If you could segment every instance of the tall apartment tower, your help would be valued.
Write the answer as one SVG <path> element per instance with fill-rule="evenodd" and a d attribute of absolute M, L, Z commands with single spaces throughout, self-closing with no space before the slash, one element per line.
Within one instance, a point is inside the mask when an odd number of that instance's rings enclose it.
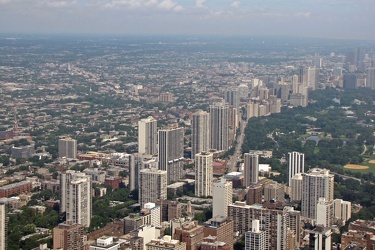
<path fill-rule="evenodd" d="M 234 108 L 236 108 L 238 112 L 239 108 L 239 102 L 240 104 L 238 88 L 233 87 L 231 88 L 230 88 L 225 91 L 224 98 L 227 103 Z"/>
<path fill-rule="evenodd" d="M 196 154 L 202 152 L 206 152 L 210 149 L 209 142 L 209 114 L 203 110 L 199 110 L 193 114 L 192 119 L 192 126 L 191 145 L 192 149 L 191 158 L 194 159 Z"/>
<path fill-rule="evenodd" d="M 268 246 L 268 236 L 266 231 L 262 230 L 260 230 L 260 221 L 258 220 L 253 220 L 252 223 L 252 229 L 249 231 L 245 233 L 245 250 L 265 250 L 269 249 Z"/>
<path fill-rule="evenodd" d="M 289 187 L 291 184 L 291 180 L 293 176 L 299 173 L 304 173 L 304 155 L 303 153 L 295 152 L 290 152 L 288 153 L 289 157 L 289 161 L 288 163 L 289 167 L 288 182 Z"/>
<path fill-rule="evenodd" d="M 308 86 L 311 90 L 315 90 L 319 88 L 319 68 L 315 67 L 309 67 L 308 70 Z"/>
<path fill-rule="evenodd" d="M 202 152 L 195 155 L 195 195 L 199 197 L 204 197 L 211 196 L 212 194 L 213 169 L 213 153 Z"/>
<path fill-rule="evenodd" d="M 91 180 L 90 176 L 83 173 L 69 170 L 60 175 L 60 186 L 61 194 L 60 213 L 66 213 L 66 221 L 70 221 L 73 223 L 80 224 L 86 227 L 90 226 L 92 211 L 91 184 Z"/>
<path fill-rule="evenodd" d="M 351 74 L 344 74 L 343 79 L 343 88 L 346 89 L 356 89 L 357 87 L 357 75 L 353 73 L 349 73 Z"/>
<path fill-rule="evenodd" d="M 79 224 L 72 223 L 71 221 L 68 221 L 64 223 L 61 223 L 56 227 L 53 230 L 53 249 L 57 249 L 70 250 L 72 249 L 83 250 L 87 249 L 87 238 L 85 232 L 84 226 Z"/>
<path fill-rule="evenodd" d="M 304 66 L 300 66 L 299 68 L 298 75 L 298 82 L 300 85 L 307 86 L 308 74 L 308 70 Z"/>
<path fill-rule="evenodd" d="M 144 205 L 145 204 L 150 202 L 155 203 L 158 199 L 163 200 L 167 199 L 167 171 L 161 170 L 155 168 L 150 169 L 144 169 L 140 171 L 139 186 L 139 201 L 143 209 Z"/>
<path fill-rule="evenodd" d="M 70 138 L 66 138 L 64 139 L 59 139 L 58 142 L 58 154 L 60 158 L 64 157 L 69 158 L 77 158 L 77 141 L 74 139 Z"/>
<path fill-rule="evenodd" d="M 375 68 L 368 68 L 366 72 L 366 87 L 369 88 L 373 90 L 375 89 Z"/>
<path fill-rule="evenodd" d="M 232 182 L 228 181 L 228 183 L 224 178 L 217 182 L 214 182 L 212 186 L 213 186 L 213 217 L 220 216 L 227 216 L 228 214 L 228 205 L 232 203 Z"/>
<path fill-rule="evenodd" d="M 228 103 L 224 102 L 218 102 L 211 105 L 209 109 L 210 113 L 210 147 L 213 149 L 227 151 L 229 148 L 229 107 Z"/>
<path fill-rule="evenodd" d="M 0 203 L 0 250 L 4 250 L 7 249 L 7 221 L 6 204 L 4 203 Z"/>
<path fill-rule="evenodd" d="M 143 119 L 141 119 L 138 123 L 138 152 L 141 154 L 146 154 L 153 155 L 157 153 L 157 120 L 150 116 L 150 117 Z"/>
<path fill-rule="evenodd" d="M 244 186 L 247 187 L 251 185 L 254 185 L 258 183 L 259 173 L 259 155 L 252 153 L 245 153 L 244 156 Z"/>
<path fill-rule="evenodd" d="M 290 188 L 291 186 L 291 191 L 290 200 L 293 201 L 301 201 L 302 197 L 302 191 L 303 177 L 301 173 L 297 173 L 299 174 L 295 174 L 291 179 Z"/>
<path fill-rule="evenodd" d="M 334 189 L 334 175 L 330 174 L 329 170 L 323 169 L 315 168 L 304 174 L 303 175 L 302 199 L 301 208 L 301 216 L 313 219 L 316 219 L 317 215 L 317 205 L 320 198 L 325 198 L 325 202 L 329 202 L 333 201 Z"/>
<path fill-rule="evenodd" d="M 171 128 L 163 129 L 159 130 L 158 134 L 159 140 L 159 150 L 158 154 L 159 160 L 159 169 L 162 170 L 167 171 L 167 176 L 168 174 L 167 180 L 168 184 L 177 181 L 182 177 L 183 173 L 183 158 L 184 132 L 184 128 L 174 127 L 169 127 Z"/>

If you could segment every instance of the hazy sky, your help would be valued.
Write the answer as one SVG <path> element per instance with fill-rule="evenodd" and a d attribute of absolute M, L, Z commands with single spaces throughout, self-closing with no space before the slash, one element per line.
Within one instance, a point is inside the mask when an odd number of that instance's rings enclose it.
<path fill-rule="evenodd" d="M 375 39 L 375 0 L 214 0 L 0 0 L 0 33 L 74 33 L 97 34 L 208 34 L 231 35 L 285 35 L 317 37 L 328 37 L 366 39 Z"/>

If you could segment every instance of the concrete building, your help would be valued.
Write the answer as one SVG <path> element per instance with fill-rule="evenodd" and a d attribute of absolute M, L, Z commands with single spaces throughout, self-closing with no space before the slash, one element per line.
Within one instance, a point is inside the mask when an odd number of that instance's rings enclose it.
<path fill-rule="evenodd" d="M 155 203 L 153 203 L 149 202 L 144 205 L 144 210 L 148 210 L 151 215 L 151 225 L 155 226 L 156 227 L 161 227 L 161 209 L 160 207 L 155 205 Z"/>
<path fill-rule="evenodd" d="M 268 236 L 266 231 L 260 230 L 260 221 L 258 220 L 253 220 L 252 222 L 252 226 L 251 230 L 245 233 L 245 250 L 265 250 L 269 249 L 268 246 Z"/>
<path fill-rule="evenodd" d="M 151 169 L 144 169 L 140 171 L 139 194 L 139 201 L 142 208 L 147 203 L 151 202 L 155 202 L 159 199 L 167 199 L 167 171 L 160 170 L 153 168 Z"/>
<path fill-rule="evenodd" d="M 192 222 L 183 224 L 182 226 L 175 228 L 173 237 L 175 240 L 179 240 L 181 242 L 185 242 L 186 244 L 186 250 L 195 250 L 203 240 L 204 236 L 203 226 L 197 224 L 199 223 L 195 221 Z"/>
<path fill-rule="evenodd" d="M 290 200 L 293 201 L 301 201 L 302 197 L 303 178 L 303 177 L 301 173 L 297 173 L 299 174 L 295 174 L 291 179 L 290 188 L 291 186 L 291 191 Z"/>
<path fill-rule="evenodd" d="M 247 112 L 247 119 L 249 119 L 253 117 L 259 117 L 259 104 L 254 102 L 249 102 L 251 103 L 248 103 L 246 107 L 247 111 L 246 114 Z"/>
<path fill-rule="evenodd" d="M 213 103 L 209 108 L 210 118 L 210 145 L 211 149 L 221 150 L 226 151 L 229 149 L 229 107 L 228 103 L 224 102 L 219 102 Z"/>
<path fill-rule="evenodd" d="M 317 208 L 316 223 L 317 225 L 321 225 L 324 227 L 329 227 L 333 225 L 334 221 L 334 204 L 333 200 L 328 201 L 327 202 L 325 198 L 321 197 L 318 201 Z"/>
<path fill-rule="evenodd" d="M 9 197 L 17 195 L 24 193 L 28 193 L 32 191 L 32 183 L 28 181 L 23 181 L 19 182 L 10 184 L 0 187 L 0 198 L 7 197 Z"/>
<path fill-rule="evenodd" d="M 330 228 L 319 226 L 318 225 L 315 229 L 309 232 L 309 244 L 308 249 L 321 250 L 331 250 L 332 246 L 332 243 L 331 238 L 332 232 Z"/>
<path fill-rule="evenodd" d="M 344 74 L 343 79 L 343 88 L 346 89 L 356 89 L 357 87 L 357 75 L 353 73 L 349 73 L 351 74 Z"/>
<path fill-rule="evenodd" d="M 284 202 L 285 200 L 285 198 L 284 185 L 276 182 L 272 182 L 265 185 L 264 186 L 264 201 L 280 202 Z"/>
<path fill-rule="evenodd" d="M 250 205 L 257 204 L 262 204 L 263 188 L 263 186 L 259 184 L 255 185 L 253 185 L 249 186 L 248 192 L 246 198 L 246 204 Z"/>
<path fill-rule="evenodd" d="M 90 176 L 83 173 L 70 170 L 60 174 L 60 186 L 61 194 L 60 213 L 66 213 L 66 220 L 78 224 L 88 227 L 90 226 L 92 211 L 91 183 Z"/>
<path fill-rule="evenodd" d="M 232 182 L 226 181 L 224 178 L 219 181 L 213 183 L 212 188 L 213 186 L 213 206 L 212 204 L 213 210 L 213 217 L 220 216 L 227 216 L 228 214 L 228 205 L 232 203 Z"/>
<path fill-rule="evenodd" d="M 183 175 L 183 167 L 184 151 L 183 147 L 184 143 L 184 129 L 177 127 L 171 127 L 166 129 L 162 129 L 158 131 L 158 140 L 159 150 L 158 154 L 159 164 L 159 169 L 167 172 L 167 183 L 169 184 L 172 182 L 178 181 Z"/>
<path fill-rule="evenodd" d="M 343 225 L 351 218 L 351 202 L 347 201 L 343 201 L 342 199 L 336 199 L 333 201 L 334 205 L 334 215 L 335 219 L 340 221 Z"/>
<path fill-rule="evenodd" d="M 239 110 L 239 106 L 240 100 L 239 95 L 238 88 L 232 87 L 228 89 L 227 89 L 224 94 L 224 100 L 231 106 L 237 110 Z"/>
<path fill-rule="evenodd" d="M 233 249 L 234 244 L 233 221 L 229 220 L 227 216 L 214 216 L 213 218 L 204 223 L 204 237 L 213 236 L 215 236 L 217 241 L 223 242 L 228 246 L 230 250 L 234 250 Z"/>
<path fill-rule="evenodd" d="M 0 203 L 0 250 L 4 250 L 7 249 L 7 219 L 6 204 L 1 202 Z"/>
<path fill-rule="evenodd" d="M 138 121 L 138 153 L 140 154 L 144 154 L 155 155 L 157 152 L 157 120 L 151 116 L 149 117 Z"/>
<path fill-rule="evenodd" d="M 308 87 L 312 90 L 317 90 L 319 87 L 319 68 L 315 67 L 309 67 L 308 70 Z"/>
<path fill-rule="evenodd" d="M 22 158 L 27 159 L 32 157 L 34 153 L 34 145 L 27 145 L 29 146 L 12 147 L 11 150 L 11 157 L 18 158 Z"/>
<path fill-rule="evenodd" d="M 58 154 L 61 159 L 63 157 L 68 158 L 73 158 L 73 159 L 77 158 L 77 141 L 74 139 L 70 138 L 66 138 L 64 139 L 59 139 L 58 142 Z"/>
<path fill-rule="evenodd" d="M 197 153 L 195 157 L 195 195 L 199 197 L 203 197 L 212 196 L 212 192 L 213 170 L 213 153 L 202 152 L 201 153 Z"/>
<path fill-rule="evenodd" d="M 113 237 L 107 236 L 102 236 L 96 240 L 96 244 L 90 246 L 89 250 L 116 250 L 120 249 L 120 244 L 113 241 Z"/>
<path fill-rule="evenodd" d="M 301 216 L 306 217 L 312 219 L 316 219 L 317 213 L 317 205 L 320 197 L 324 198 L 328 202 L 333 201 L 334 189 L 334 175 L 330 174 L 329 170 L 324 169 L 314 168 L 309 171 L 308 173 L 302 174 L 303 176 L 302 200 L 301 207 Z"/>
<path fill-rule="evenodd" d="M 192 117 L 192 124 L 191 145 L 192 150 L 191 154 L 191 158 L 194 159 L 196 154 L 202 152 L 206 152 L 210 149 L 209 140 L 210 137 L 209 132 L 209 113 L 206 112 L 202 110 L 199 110 L 193 114 Z"/>
<path fill-rule="evenodd" d="M 87 248 L 87 240 L 84 228 L 84 226 L 79 224 L 73 223 L 68 221 L 64 223 L 61 223 L 56 227 L 53 230 L 53 249 L 58 249 L 69 250 L 73 249 L 82 250 L 86 250 Z"/>
<path fill-rule="evenodd" d="M 150 242 L 146 244 L 146 250 L 161 250 L 165 249 L 176 250 L 186 250 L 186 244 L 185 242 L 181 242 L 178 240 L 172 240 L 171 236 L 167 235 L 166 235 L 161 239 L 154 239 Z"/>
<path fill-rule="evenodd" d="M 259 175 L 259 156 L 258 154 L 250 153 L 245 153 L 244 156 L 244 186 L 247 187 L 251 185 L 254 185 L 258 183 Z"/>
<path fill-rule="evenodd" d="M 228 216 L 234 223 L 234 233 L 244 234 L 251 230 L 251 222 L 254 220 L 260 220 L 260 230 L 266 231 L 268 238 L 268 249 L 274 250 L 279 249 L 286 249 L 286 245 L 290 244 L 287 239 L 291 239 L 290 234 L 291 232 L 295 236 L 294 238 L 296 246 L 299 246 L 300 232 L 300 212 L 295 210 L 291 207 L 286 207 L 282 210 L 268 209 L 260 205 L 246 205 L 246 202 L 236 202 L 228 206 Z M 288 235 L 288 228 L 290 231 Z"/>
<path fill-rule="evenodd" d="M 288 155 L 289 156 L 288 159 L 289 172 L 288 177 L 288 184 L 290 187 L 291 183 L 291 180 L 293 176 L 299 173 L 304 173 L 304 155 L 303 153 L 295 152 L 289 152 Z"/>
<path fill-rule="evenodd" d="M 375 89 L 375 68 L 368 68 L 366 72 L 366 87 L 369 88 L 373 90 Z"/>

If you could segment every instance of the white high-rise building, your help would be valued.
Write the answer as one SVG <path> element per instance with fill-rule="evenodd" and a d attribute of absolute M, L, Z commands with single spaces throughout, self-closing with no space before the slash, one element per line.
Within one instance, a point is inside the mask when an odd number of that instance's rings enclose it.
<path fill-rule="evenodd" d="M 153 203 L 149 202 L 149 203 L 144 204 L 144 209 L 149 211 L 151 215 L 151 225 L 155 226 L 156 227 L 161 227 L 161 208 L 160 206 L 156 206 L 155 203 Z"/>
<path fill-rule="evenodd" d="M 71 221 L 74 223 L 83 225 L 88 228 L 90 225 L 92 213 L 91 181 L 90 176 L 83 173 L 69 170 L 60 175 L 60 186 L 61 194 L 60 213 L 66 213 L 66 221 Z"/>
<path fill-rule="evenodd" d="M 213 153 L 202 152 L 195 155 L 195 195 L 199 197 L 204 197 L 211 196 L 212 194 L 213 171 Z"/>
<path fill-rule="evenodd" d="M 317 205 L 320 198 L 325 198 L 326 202 L 329 202 L 333 200 L 334 190 L 334 175 L 330 174 L 329 170 L 324 169 L 314 168 L 309 171 L 308 173 L 302 174 L 303 176 L 302 200 L 301 207 L 301 216 L 306 217 L 312 219 L 316 219 L 317 213 Z"/>
<path fill-rule="evenodd" d="M 157 153 L 157 120 L 150 116 L 150 117 L 143 119 L 141 119 L 138 123 L 138 152 L 141 154 L 148 154 L 153 155 Z"/>
<path fill-rule="evenodd" d="M 167 171 L 161 170 L 155 168 L 150 169 L 144 169 L 140 171 L 139 186 L 139 201 L 142 208 L 147 203 L 151 202 L 155 202 L 159 199 L 163 200 L 167 199 Z"/>
<path fill-rule="evenodd" d="M 245 153 L 244 156 L 244 185 L 245 187 L 256 184 L 258 183 L 259 173 L 259 156 L 258 154 L 250 153 Z"/>
<path fill-rule="evenodd" d="M 317 90 L 319 87 L 319 68 L 313 67 L 309 67 L 308 70 L 308 87 L 313 90 Z"/>
<path fill-rule="evenodd" d="M 266 231 L 262 230 L 260 230 L 260 221 L 258 220 L 253 220 L 252 223 L 252 227 L 251 231 L 246 232 L 245 235 L 245 250 L 267 250 L 268 248 L 268 236 Z"/>
<path fill-rule="evenodd" d="M 224 98 L 227 103 L 234 108 L 237 108 L 235 109 L 239 110 L 239 102 L 240 104 L 238 89 L 239 88 L 233 87 L 231 88 L 230 88 L 225 91 Z"/>
<path fill-rule="evenodd" d="M 211 149 L 221 150 L 226 151 L 229 149 L 229 107 L 228 103 L 224 102 L 217 102 L 210 106 L 209 111 L 210 109 L 210 145 Z"/>
<path fill-rule="evenodd" d="M 224 178 L 219 181 L 213 183 L 213 217 L 220 216 L 228 216 L 228 205 L 232 203 L 232 182 L 230 181 L 227 182 Z"/>
<path fill-rule="evenodd" d="M 192 119 L 192 124 L 191 145 L 192 150 L 191 153 L 191 158 L 194 159 L 196 154 L 202 152 L 206 152 L 210 149 L 209 142 L 209 113 L 202 110 L 199 110 L 193 114 Z"/>
<path fill-rule="evenodd" d="M 335 219 L 340 220 L 341 220 L 343 224 L 351 218 L 351 202 L 347 201 L 343 201 L 342 199 L 335 199 L 334 202 L 334 215 Z"/>
<path fill-rule="evenodd" d="M 288 163 L 289 167 L 288 182 L 289 187 L 291 184 L 291 180 L 293 176 L 299 173 L 304 173 L 304 155 L 303 153 L 295 152 L 290 152 L 288 153 L 289 157 L 289 161 Z"/>
<path fill-rule="evenodd" d="M 303 177 L 301 173 L 297 173 L 299 174 L 296 174 L 292 177 L 290 185 L 291 189 L 291 193 L 290 197 L 291 201 L 301 201 L 302 197 L 302 196 Z"/>
<path fill-rule="evenodd" d="M 6 204 L 2 203 L 0 203 L 0 250 L 4 250 L 7 249 L 7 217 L 6 208 Z"/>
<path fill-rule="evenodd" d="M 162 170 L 167 171 L 167 181 L 169 185 L 172 182 L 178 181 L 183 175 L 183 163 L 184 155 L 183 157 L 184 134 L 184 129 L 179 127 L 171 127 L 166 129 L 162 129 L 158 131 L 159 145 L 159 150 L 158 154 L 159 162 L 159 169 Z"/>
<path fill-rule="evenodd" d="M 64 139 L 59 139 L 58 142 L 58 154 L 60 158 L 64 157 L 69 158 L 73 158 L 73 159 L 77 158 L 77 141 L 74 139 L 70 138 L 66 138 Z"/>
<path fill-rule="evenodd" d="M 325 227 L 330 227 L 332 224 L 333 226 L 334 218 L 334 204 L 333 200 L 328 201 L 327 202 L 325 198 L 321 197 L 318 202 L 317 207 L 316 224 L 318 225 L 322 225 Z"/>

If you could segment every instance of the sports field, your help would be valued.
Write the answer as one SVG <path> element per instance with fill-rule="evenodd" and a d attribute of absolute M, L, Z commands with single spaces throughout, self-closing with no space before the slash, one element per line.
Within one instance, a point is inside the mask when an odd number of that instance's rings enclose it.
<path fill-rule="evenodd" d="M 370 169 L 369 168 L 368 166 L 353 164 L 348 164 L 344 166 L 345 169 L 360 170 Z"/>

